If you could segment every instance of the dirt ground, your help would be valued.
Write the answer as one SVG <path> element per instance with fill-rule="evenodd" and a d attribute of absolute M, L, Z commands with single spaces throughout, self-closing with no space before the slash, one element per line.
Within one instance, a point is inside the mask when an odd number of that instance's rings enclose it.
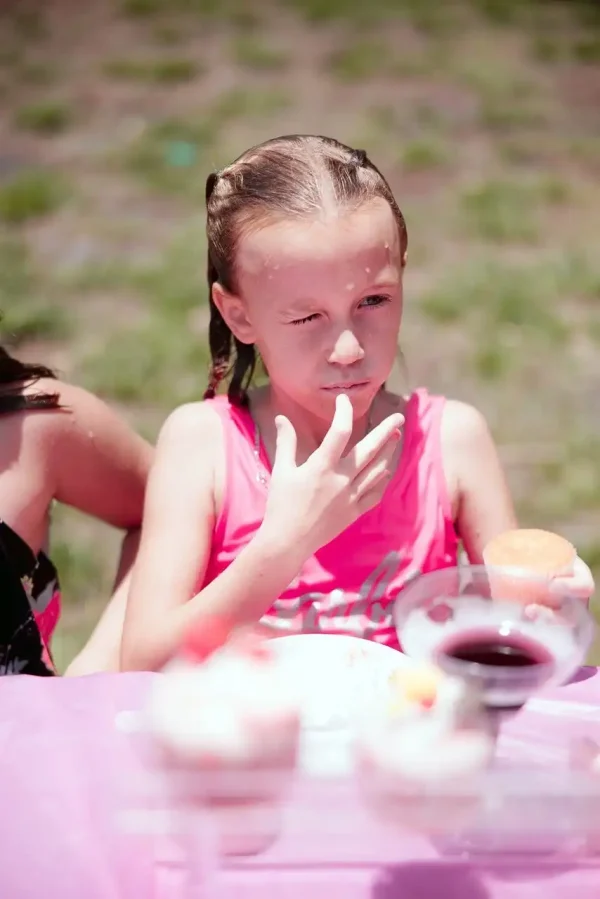
<path fill-rule="evenodd" d="M 204 283 L 203 187 L 207 173 L 265 137 L 292 132 L 325 132 L 366 150 L 391 181 L 410 228 L 405 317 L 401 339 L 410 382 L 476 403 L 487 415 L 501 449 L 523 523 L 551 527 L 574 539 L 600 578 L 600 18 L 597 3 L 460 0 L 446 4 L 417 0 L 298 0 L 245 3 L 228 0 L 158 0 L 15 2 L 0 3 L 0 303 L 3 339 L 24 357 L 41 360 L 120 406 L 135 426 L 152 439 L 170 408 L 201 393 L 206 378 L 206 289 Z M 116 535 L 68 510 L 57 510 L 52 547 L 64 581 L 66 610 L 54 650 L 63 665 L 89 632 L 107 595 L 115 561 Z"/>

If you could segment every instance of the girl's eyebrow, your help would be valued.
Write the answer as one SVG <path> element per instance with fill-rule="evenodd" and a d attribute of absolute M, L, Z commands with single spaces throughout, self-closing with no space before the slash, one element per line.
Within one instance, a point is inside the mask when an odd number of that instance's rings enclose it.
<path fill-rule="evenodd" d="M 278 310 L 278 316 L 283 318 L 290 317 L 302 317 L 317 311 L 322 308 L 322 304 L 319 305 L 316 301 L 305 300 L 307 301 L 294 302 L 287 305 L 283 308 Z"/>

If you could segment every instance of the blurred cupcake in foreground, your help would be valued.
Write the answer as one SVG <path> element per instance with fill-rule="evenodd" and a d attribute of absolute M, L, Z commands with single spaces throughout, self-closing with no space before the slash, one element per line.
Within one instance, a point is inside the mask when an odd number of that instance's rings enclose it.
<path fill-rule="evenodd" d="M 278 834 L 282 809 L 296 764 L 300 723 L 300 709 L 294 690 L 268 644 L 251 634 L 229 640 L 229 632 L 221 622 L 203 622 L 188 633 L 180 652 L 154 683 L 147 711 L 149 728 L 166 777 L 180 789 L 176 801 L 187 805 L 202 804 L 213 814 L 221 849 L 226 854 L 252 854 L 263 850 Z"/>
<path fill-rule="evenodd" d="M 393 680 L 393 703 L 373 713 L 364 723 L 358 738 L 358 768 L 365 799 L 377 814 L 404 827 L 431 834 L 450 832 L 469 823 L 477 812 L 479 805 L 478 777 L 488 768 L 494 752 L 494 739 L 478 695 L 473 687 L 430 666 L 398 671 Z"/>

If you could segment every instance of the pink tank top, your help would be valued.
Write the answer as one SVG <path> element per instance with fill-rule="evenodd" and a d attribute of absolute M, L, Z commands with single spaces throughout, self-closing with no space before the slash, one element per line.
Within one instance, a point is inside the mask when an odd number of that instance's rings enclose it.
<path fill-rule="evenodd" d="M 400 461 L 380 503 L 306 561 L 298 575 L 262 618 L 260 623 L 278 635 L 298 633 L 343 633 L 370 639 L 399 648 L 391 616 L 394 600 L 409 581 L 421 573 L 457 565 L 458 545 L 442 463 L 440 426 L 445 399 L 420 388 L 409 397 L 405 413 L 404 438 Z M 226 473 L 223 503 L 214 531 L 211 552 L 204 581 L 196 586 L 198 590 L 215 579 L 250 541 L 264 518 L 270 465 L 249 410 L 231 405 L 224 396 L 210 400 L 222 420 L 226 457 Z"/>

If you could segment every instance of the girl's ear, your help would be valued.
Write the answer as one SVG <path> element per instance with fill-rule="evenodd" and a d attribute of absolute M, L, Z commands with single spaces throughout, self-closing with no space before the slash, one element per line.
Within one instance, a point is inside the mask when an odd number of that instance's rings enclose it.
<path fill-rule="evenodd" d="M 406 265 L 407 261 L 407 250 L 405 250 L 401 258 L 401 266 L 403 269 Z"/>
<path fill-rule="evenodd" d="M 246 306 L 242 299 L 226 290 L 218 281 L 212 284 L 212 299 L 235 338 L 243 344 L 253 344 L 255 340 L 253 328 L 247 314 Z"/>

